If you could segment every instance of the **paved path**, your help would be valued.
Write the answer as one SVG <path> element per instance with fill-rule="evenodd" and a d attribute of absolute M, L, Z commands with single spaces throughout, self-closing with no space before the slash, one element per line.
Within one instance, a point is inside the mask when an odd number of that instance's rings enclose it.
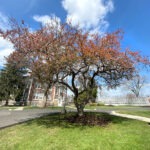
<path fill-rule="evenodd" d="M 127 118 L 134 119 L 146 122 L 150 123 L 150 118 L 138 116 L 125 114 L 116 113 L 115 111 L 111 111 L 110 114 L 113 115 Z"/>
<path fill-rule="evenodd" d="M 16 110 L 8 110 L 4 109 L 6 110 L 0 110 L 0 129 L 3 128 L 7 127 L 20 123 L 25 122 L 25 121 L 40 117 L 46 115 L 53 113 L 61 112 L 57 110 L 43 109 L 32 109 L 18 110 L 20 109 Z"/>

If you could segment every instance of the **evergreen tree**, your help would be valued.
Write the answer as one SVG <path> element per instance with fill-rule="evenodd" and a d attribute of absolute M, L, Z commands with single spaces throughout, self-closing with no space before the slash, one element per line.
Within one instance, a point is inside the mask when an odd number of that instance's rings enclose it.
<path fill-rule="evenodd" d="M 24 75 L 26 72 L 27 71 L 23 68 L 18 68 L 16 64 L 11 63 L 7 63 L 4 68 L 0 71 L 0 100 L 6 100 L 6 104 L 4 105 L 8 105 L 9 99 L 13 99 L 17 101 L 19 101 L 21 99 L 23 92 L 25 84 L 25 79 Z"/>

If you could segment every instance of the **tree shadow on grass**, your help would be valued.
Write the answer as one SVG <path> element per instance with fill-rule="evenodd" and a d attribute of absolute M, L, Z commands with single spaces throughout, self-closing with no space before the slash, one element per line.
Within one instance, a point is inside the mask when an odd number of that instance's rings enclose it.
<path fill-rule="evenodd" d="M 27 126 L 36 124 L 40 126 L 43 126 L 47 128 L 53 128 L 57 127 L 62 128 L 78 128 L 83 129 L 87 127 L 91 127 L 91 128 L 95 126 L 93 125 L 94 126 L 90 125 L 85 125 L 77 123 L 72 123 L 67 121 L 69 120 L 65 119 L 68 118 L 76 114 L 74 113 L 68 113 L 65 115 L 64 115 L 60 113 L 55 113 L 53 114 L 52 114 L 36 119 L 26 122 L 25 125 L 27 125 Z M 133 120 L 129 119 L 128 119 L 120 117 L 110 115 L 106 113 L 100 113 L 90 112 L 86 112 L 86 114 L 91 115 L 98 115 L 102 118 L 105 118 L 109 122 L 105 125 L 101 127 L 104 127 L 110 124 L 124 124 L 126 125 L 130 123 L 128 122 Z"/>

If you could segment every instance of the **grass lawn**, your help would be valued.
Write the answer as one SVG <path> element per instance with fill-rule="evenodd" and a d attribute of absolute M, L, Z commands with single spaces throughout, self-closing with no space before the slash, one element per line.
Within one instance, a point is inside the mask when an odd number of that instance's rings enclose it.
<path fill-rule="evenodd" d="M 117 111 L 118 113 L 129 114 L 139 116 L 146 117 L 150 118 L 150 110 L 148 111 L 149 110 L 146 110 L 142 111 Z"/>
<path fill-rule="evenodd" d="M 44 107 L 30 106 L 24 106 L 24 109 L 48 109 L 61 110 L 62 108 L 63 107 L 55 106 L 49 106 L 45 108 Z"/>
<path fill-rule="evenodd" d="M 0 106 L 0 110 L 7 109 L 15 109 L 19 107 L 15 106 Z"/>
<path fill-rule="evenodd" d="M 150 107 L 146 107 L 134 106 L 88 106 L 87 104 L 86 109 L 89 109 L 94 110 L 94 109 L 98 110 L 111 111 L 113 110 L 119 113 L 125 114 L 129 114 L 133 115 L 146 117 L 150 118 Z"/>
<path fill-rule="evenodd" d="M 12 109 L 12 110 L 16 109 L 20 107 L 24 107 L 24 109 L 46 109 L 42 107 L 32 106 L 2 106 L 1 105 L 0 110 L 6 109 L 9 110 L 7 109 Z M 54 106 L 49 106 L 45 108 L 48 109 L 61 110 L 62 108 L 63 107 Z"/>
<path fill-rule="evenodd" d="M 117 117 L 111 116 L 107 114 L 99 114 L 109 118 L 113 121 L 107 125 L 103 127 L 95 126 L 85 126 L 74 124 L 67 123 L 66 121 L 61 120 L 61 116 L 56 114 L 52 115 L 33 120 L 25 123 L 8 128 L 0 130 L 0 150 L 60 150 L 118 150 L 150 150 L 150 125 L 144 122 Z"/>
<path fill-rule="evenodd" d="M 106 106 L 108 105 L 104 106 L 92 106 L 86 105 L 87 106 L 84 108 L 89 109 L 93 110 L 91 109 L 95 110 L 93 109 L 106 110 L 118 110 L 131 109 L 137 109 L 142 107 L 138 106 L 131 106 L 127 105 L 117 106 Z"/>

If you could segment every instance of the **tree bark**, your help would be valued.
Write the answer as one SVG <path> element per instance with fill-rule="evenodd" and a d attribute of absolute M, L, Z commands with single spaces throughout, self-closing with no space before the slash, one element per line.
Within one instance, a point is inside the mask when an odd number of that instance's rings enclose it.
<path fill-rule="evenodd" d="M 137 99 L 139 96 L 139 92 L 135 93 L 136 97 Z"/>
<path fill-rule="evenodd" d="M 8 106 L 9 100 L 6 100 L 5 106 Z"/>
<path fill-rule="evenodd" d="M 77 109 L 77 112 L 78 116 L 83 116 L 84 114 L 84 106 L 86 105 L 82 104 L 84 103 L 78 102 L 78 95 L 75 95 L 74 99 L 74 103 Z"/>
<path fill-rule="evenodd" d="M 78 116 L 83 116 L 84 114 L 84 108 L 82 104 L 78 104 L 77 109 Z"/>
<path fill-rule="evenodd" d="M 44 108 L 48 107 L 47 106 L 47 101 L 48 97 L 49 96 L 45 95 L 45 101 Z"/>
<path fill-rule="evenodd" d="M 66 101 L 67 100 L 63 99 L 63 105 L 62 114 L 66 114 L 67 113 L 66 106 Z"/>
<path fill-rule="evenodd" d="M 66 114 L 67 112 L 65 105 L 66 104 L 63 104 L 63 108 L 61 112 L 62 114 Z"/>
<path fill-rule="evenodd" d="M 47 107 L 48 94 L 49 88 L 47 88 L 44 95 L 45 99 L 44 109 L 46 107 Z"/>
<path fill-rule="evenodd" d="M 45 94 L 44 92 L 45 102 L 44 107 L 47 107 L 47 103 L 49 90 L 51 86 L 50 84 L 49 84 L 46 89 Z"/>

